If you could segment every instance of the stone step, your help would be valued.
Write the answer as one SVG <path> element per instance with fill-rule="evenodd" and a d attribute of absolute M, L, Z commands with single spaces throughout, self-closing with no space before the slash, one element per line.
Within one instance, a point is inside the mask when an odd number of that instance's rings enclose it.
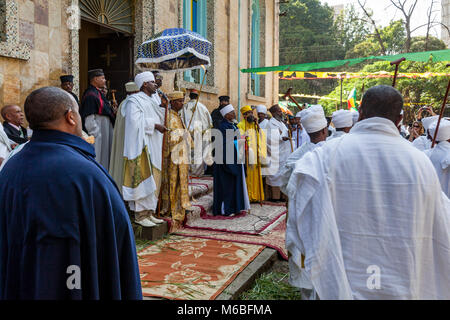
<path fill-rule="evenodd" d="M 165 220 L 162 224 L 159 224 L 153 227 L 145 227 L 140 225 L 133 222 L 132 224 L 134 233 L 137 238 L 151 241 L 155 241 L 161 239 L 168 234 L 169 230 L 168 224 Z"/>

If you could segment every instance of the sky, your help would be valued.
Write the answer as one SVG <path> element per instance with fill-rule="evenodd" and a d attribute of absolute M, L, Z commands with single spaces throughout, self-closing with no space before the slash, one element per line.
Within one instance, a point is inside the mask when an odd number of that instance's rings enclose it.
<path fill-rule="evenodd" d="M 367 6 L 372 9 L 374 13 L 375 21 L 380 25 L 385 26 L 389 24 L 390 20 L 394 19 L 397 20 L 402 18 L 403 14 L 393 6 L 389 0 L 366 0 Z M 412 18 L 412 29 L 427 23 L 427 11 L 431 0 L 418 0 L 418 3 Z M 354 3 L 357 9 L 359 6 L 357 0 L 319 0 L 323 3 L 327 3 L 331 6 L 341 4 L 349 4 Z M 438 0 L 434 7 L 437 22 L 441 20 L 441 2 Z M 432 35 L 441 39 L 441 27 L 435 27 L 432 31 Z M 426 35 L 426 27 L 422 27 L 415 32 L 413 36 Z M 409 4 L 413 2 L 413 0 L 408 0 Z"/>

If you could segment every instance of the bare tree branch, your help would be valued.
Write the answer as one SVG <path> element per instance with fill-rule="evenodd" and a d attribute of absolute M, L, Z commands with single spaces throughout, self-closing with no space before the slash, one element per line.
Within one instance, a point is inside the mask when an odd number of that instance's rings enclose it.
<path fill-rule="evenodd" d="M 361 8 L 368 19 L 373 26 L 375 30 L 375 35 L 380 45 L 381 49 L 381 55 L 385 55 L 386 53 L 386 49 L 383 41 L 381 37 L 381 34 L 377 26 L 375 21 L 373 20 L 372 16 L 367 10 L 365 7 L 366 5 L 366 1 L 363 2 L 365 3 L 361 3 L 361 0 L 358 0 L 358 3 Z"/>

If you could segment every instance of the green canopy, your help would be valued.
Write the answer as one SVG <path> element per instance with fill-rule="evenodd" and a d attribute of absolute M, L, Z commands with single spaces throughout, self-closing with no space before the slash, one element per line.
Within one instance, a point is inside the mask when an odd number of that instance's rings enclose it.
<path fill-rule="evenodd" d="M 404 57 L 409 61 L 426 62 L 432 58 L 432 62 L 450 61 L 450 49 L 447 50 L 431 51 L 412 53 L 405 53 L 389 56 L 371 56 L 362 58 L 338 60 L 321 62 L 279 66 L 256 68 L 246 69 L 242 69 L 241 72 L 246 73 L 264 73 L 271 72 L 294 71 L 309 71 L 339 67 L 347 64 L 350 66 L 360 63 L 367 60 L 373 60 L 375 59 L 389 61 L 394 61 Z"/>

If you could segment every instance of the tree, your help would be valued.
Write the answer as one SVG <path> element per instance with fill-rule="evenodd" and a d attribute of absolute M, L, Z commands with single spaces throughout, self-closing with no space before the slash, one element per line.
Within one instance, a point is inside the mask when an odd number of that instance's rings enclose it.
<path fill-rule="evenodd" d="M 405 48 L 405 52 L 410 52 L 412 35 L 411 26 L 411 19 L 418 2 L 418 0 L 390 0 L 391 3 L 399 10 L 400 10 L 404 17 L 406 35 Z M 432 3 L 433 5 L 433 0 Z"/>
<path fill-rule="evenodd" d="M 353 4 L 349 6 L 346 6 L 344 10 L 339 14 L 334 23 L 335 36 L 338 43 L 341 47 L 342 53 L 341 55 L 343 59 L 347 52 L 353 48 L 358 44 L 365 41 L 371 32 L 371 27 L 360 13 L 356 10 Z"/>
<path fill-rule="evenodd" d="M 374 55 L 380 55 L 379 52 L 384 51 L 388 55 L 396 54 L 401 52 L 404 47 L 405 39 L 405 33 L 404 24 L 402 20 L 396 20 L 398 21 L 393 21 L 386 27 L 380 30 L 379 32 L 383 46 L 382 49 L 379 41 L 371 37 L 364 41 L 359 43 L 353 48 L 346 53 L 346 58 L 353 58 L 364 57 Z"/>
<path fill-rule="evenodd" d="M 319 0 L 295 0 L 284 4 L 280 4 L 280 9 L 284 14 L 280 18 L 280 65 L 305 63 L 339 59 L 343 57 L 344 53 L 341 46 L 335 37 L 334 26 L 334 19 L 333 10 L 326 5 L 322 5 Z M 302 92 L 321 95 L 326 94 L 334 88 L 336 82 L 332 80 L 330 81 L 292 81 L 280 80 L 280 92 L 285 92 L 289 87 L 293 87 L 295 93 Z"/>
<path fill-rule="evenodd" d="M 423 36 L 413 37 L 411 40 L 411 45 L 410 52 L 421 52 L 425 51 L 444 50 L 447 48 L 446 44 L 441 40 L 435 37 L 429 35 L 427 36 Z"/>

